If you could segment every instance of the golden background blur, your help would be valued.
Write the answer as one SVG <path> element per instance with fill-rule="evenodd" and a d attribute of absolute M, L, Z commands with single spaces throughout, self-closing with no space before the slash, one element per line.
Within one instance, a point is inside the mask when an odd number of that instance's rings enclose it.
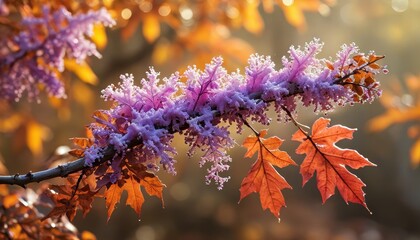
<path fill-rule="evenodd" d="M 242 136 L 235 136 L 238 146 L 230 151 L 233 160 L 229 174 L 231 179 L 220 192 L 214 185 L 207 186 L 203 180 L 207 169 L 198 167 L 199 153 L 190 159 L 185 155 L 187 150 L 182 137 L 176 136 L 174 143 L 178 151 L 177 176 L 171 176 L 162 171 L 158 175 L 168 187 L 164 191 L 165 208 L 162 209 L 159 199 L 147 197 L 143 207 L 140 222 L 132 210 L 124 204 L 124 196 L 108 223 L 103 199 L 95 201 L 92 211 L 84 219 L 79 213 L 74 223 L 80 231 L 88 230 L 94 233 L 98 239 L 139 239 L 143 240 L 176 239 L 370 239 L 420 239 L 420 168 L 413 164 L 410 153 L 416 138 L 410 138 L 410 130 L 420 119 L 408 120 L 377 132 L 369 131 L 368 122 L 387 111 L 386 105 L 378 101 L 371 104 L 348 106 L 326 114 L 333 124 L 339 124 L 358 129 L 352 141 L 345 141 L 337 145 L 355 149 L 379 166 L 354 171 L 366 184 L 366 201 L 373 215 L 360 206 L 354 204 L 346 205 L 337 192 L 324 206 L 313 179 L 303 189 L 298 167 L 290 167 L 279 170 L 294 189 L 283 191 L 288 208 L 282 209 L 280 223 L 267 211 L 262 211 L 257 193 L 238 203 L 240 183 L 254 160 L 244 158 L 245 149 L 240 146 L 243 140 L 250 132 L 246 130 Z M 316 37 L 325 43 L 321 57 L 334 57 L 342 44 L 355 42 L 362 52 L 374 51 L 387 57 L 380 63 L 388 66 L 389 74 L 378 76 L 386 92 L 396 92 L 392 100 L 406 108 L 420 106 L 404 82 L 409 77 L 420 83 L 420 63 L 417 59 L 420 55 L 420 0 L 339 0 L 319 4 L 317 11 L 305 12 L 306 25 L 298 27 L 292 25 L 285 20 L 285 12 L 276 7 L 270 14 L 258 7 L 265 26 L 255 35 L 252 30 L 241 28 L 226 29 L 222 26 L 200 30 L 205 32 L 220 31 L 218 35 L 241 41 L 215 40 L 215 49 L 194 50 L 181 54 L 188 41 L 176 48 L 170 45 L 174 38 L 170 28 L 161 27 L 155 42 L 149 44 L 141 34 L 142 28 L 138 26 L 127 40 L 122 40 L 120 31 L 109 31 L 108 40 L 101 59 L 92 59 L 90 65 L 100 80 L 95 87 L 76 80 L 69 91 L 69 100 L 62 102 L 44 99 L 52 105 L 57 104 L 58 108 L 50 108 L 34 103 L 13 104 L 10 108 L 28 115 L 27 120 L 44 127 L 18 129 L 12 133 L 0 133 L 0 152 L 10 173 L 40 170 L 48 166 L 46 160 L 51 159 L 60 146 L 70 146 L 69 137 L 84 136 L 84 126 L 93 120 L 89 117 L 94 109 L 110 107 L 100 99 L 100 90 L 112 83 L 117 84 L 122 73 L 133 73 L 138 83 L 151 65 L 164 77 L 193 63 L 201 67 L 213 56 L 228 54 L 226 64 L 229 69 L 239 68 L 243 73 L 248 53 L 253 52 L 272 56 L 277 68 L 281 67 L 281 57 L 287 54 L 290 45 L 302 45 Z M 294 154 L 297 143 L 289 140 L 296 129 L 293 125 L 273 122 L 269 128 L 269 136 L 276 135 L 286 140 L 282 149 L 288 152 L 297 163 L 302 163 L 302 156 Z M 320 116 L 302 108 L 299 115 L 299 121 L 309 126 Z M 180 14 L 185 24 L 194 16 L 194 9 L 184 8 Z M 34 138 L 44 138 L 34 142 L 35 146 L 25 146 L 27 135 L 32 132 Z M 122 19 L 131 19 L 131 10 L 123 8 L 120 12 Z M 212 37 L 199 32 L 195 40 L 212 41 Z M 293 0 L 282 0 L 283 4 L 294 4 Z M 256 125 L 259 130 L 267 127 Z M 153 32 L 145 35 L 153 38 Z M 33 149 L 39 150 L 35 157 Z"/>

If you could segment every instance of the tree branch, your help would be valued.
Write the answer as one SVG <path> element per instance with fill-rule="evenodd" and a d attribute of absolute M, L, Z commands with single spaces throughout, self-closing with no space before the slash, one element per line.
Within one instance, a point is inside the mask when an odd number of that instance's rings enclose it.
<path fill-rule="evenodd" d="M 45 170 L 39 171 L 34 173 L 30 172 L 24 175 L 16 174 L 14 175 L 0 176 L 0 184 L 17 185 L 21 186 L 25 189 L 27 184 L 35 182 L 39 182 L 50 179 L 58 177 L 65 177 L 72 173 L 78 172 L 89 167 L 85 165 L 84 157 L 74 161 L 52 168 Z M 112 147 L 108 147 L 104 152 L 104 157 L 96 161 L 94 165 L 99 165 L 109 160 L 114 156 L 115 152 Z"/>
<path fill-rule="evenodd" d="M 72 173 L 81 171 L 90 167 L 86 165 L 83 157 L 72 162 L 67 163 L 54 168 L 49 169 L 33 173 L 29 172 L 24 175 L 14 174 L 16 175 L 0 176 L 0 184 L 17 185 L 25 188 L 28 183 L 39 182 L 58 177 L 65 177 Z M 111 145 L 104 149 L 104 156 L 95 160 L 96 161 L 92 165 L 97 166 L 112 159 L 117 153 L 113 146 Z M 367 63 L 355 69 L 343 77 L 341 77 L 332 82 L 332 85 L 343 85 L 342 80 L 352 75 L 380 59 Z M 283 107 L 282 108 L 287 114 L 293 122 L 307 137 L 314 145 L 316 147 L 308 133 L 302 129 L 302 125 L 293 118 L 290 111 L 287 108 Z M 161 128 L 165 128 L 169 133 L 173 134 L 177 132 L 181 132 L 189 127 L 188 123 L 186 123 L 178 129 L 173 129 L 171 124 L 167 126 L 155 126 L 156 129 Z M 305 91 L 303 89 L 291 84 L 289 92 L 282 97 L 288 97 L 301 94 Z M 262 93 L 253 93 L 250 97 L 251 99 L 264 101 L 264 103 L 269 104 L 277 99 L 262 100 Z M 136 139 L 128 143 L 128 148 L 132 148 L 142 143 L 142 139 Z M 252 129 L 258 137 L 258 134 L 256 130 L 252 128 L 248 122 L 240 115 L 239 116 L 244 123 L 244 124 Z M 220 116 L 222 113 L 216 110 L 213 110 L 214 116 Z M 196 115 L 190 117 L 192 118 L 197 117 Z"/>

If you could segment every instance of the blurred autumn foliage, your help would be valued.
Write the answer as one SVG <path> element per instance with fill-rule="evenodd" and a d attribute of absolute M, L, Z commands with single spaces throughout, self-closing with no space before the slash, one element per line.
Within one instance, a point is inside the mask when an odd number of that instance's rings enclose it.
<path fill-rule="evenodd" d="M 392 81 L 393 84 L 387 88 L 380 100 L 386 111 L 378 116 L 375 117 L 369 121 L 369 129 L 374 132 L 383 131 L 393 125 L 408 125 L 407 136 L 415 141 L 411 147 L 410 154 L 412 165 L 416 167 L 420 164 L 420 77 L 415 75 L 409 75 L 402 81 Z"/>

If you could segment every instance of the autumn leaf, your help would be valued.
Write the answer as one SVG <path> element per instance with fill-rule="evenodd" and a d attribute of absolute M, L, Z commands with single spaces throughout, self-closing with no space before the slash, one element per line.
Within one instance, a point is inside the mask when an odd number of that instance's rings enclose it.
<path fill-rule="evenodd" d="M 92 40 L 99 49 L 104 49 L 107 44 L 107 38 L 105 28 L 104 26 L 100 24 L 95 24 L 93 30 Z"/>
<path fill-rule="evenodd" d="M 25 120 L 25 118 L 22 114 L 16 113 L 12 113 L 11 115 L 4 117 L 0 118 L 0 132 L 3 133 L 9 133 L 16 130 Z M 3 113 L 7 111 L 2 110 Z"/>
<path fill-rule="evenodd" d="M 153 62 L 157 64 L 162 64 L 169 60 L 171 55 L 171 51 L 173 51 L 172 46 L 170 42 L 166 40 L 160 40 L 156 45 L 156 46 L 153 51 L 152 58 Z"/>
<path fill-rule="evenodd" d="M 343 139 L 352 139 L 353 133 L 357 129 L 352 129 L 339 125 L 335 125 L 329 128 L 330 119 L 320 118 L 312 126 L 312 137 L 300 130 L 299 130 L 292 136 L 292 140 L 302 142 L 296 150 L 297 154 L 307 154 L 300 168 L 300 172 L 303 177 L 303 186 L 307 183 L 316 171 L 317 173 L 317 186 L 321 194 L 323 203 L 335 193 L 335 188 L 337 187 L 341 195 L 346 203 L 351 202 L 361 204 L 369 211 L 366 204 L 364 196 L 365 194 L 362 189 L 365 185 L 359 178 L 347 170 L 346 166 L 356 169 L 367 166 L 377 166 L 354 150 L 348 149 L 341 149 L 334 144 Z"/>
<path fill-rule="evenodd" d="M 44 220 L 51 218 L 59 218 L 64 215 L 68 217 L 70 221 L 75 217 L 78 203 L 77 201 L 70 201 L 72 192 L 71 186 L 67 185 L 51 185 L 44 193 L 48 197 L 54 202 L 54 206 L 50 212 L 45 216 L 41 219 Z"/>
<path fill-rule="evenodd" d="M 140 179 L 140 184 L 144 189 L 149 196 L 155 196 L 162 200 L 162 206 L 164 206 L 163 195 L 162 196 L 163 188 L 167 186 L 166 185 L 162 183 L 160 179 L 154 174 L 146 171 L 147 168 L 143 165 L 137 166 L 139 165 L 127 165 L 132 174 L 134 174 L 135 178 Z"/>
<path fill-rule="evenodd" d="M 395 108 L 389 108 L 386 113 L 383 114 L 376 117 L 375 117 L 369 121 L 368 126 L 370 130 L 375 132 L 382 131 L 387 128 L 394 124 L 400 124 L 405 123 L 411 121 L 415 121 L 420 118 L 420 104 L 419 106 L 415 106 L 410 108 L 401 109 Z"/>
<path fill-rule="evenodd" d="M 34 120 L 31 120 L 26 123 L 26 144 L 34 156 L 39 156 L 41 155 L 43 151 L 43 147 L 42 143 L 46 138 L 49 129 L 45 126 L 39 123 Z"/>
<path fill-rule="evenodd" d="M 17 204 L 19 202 L 19 198 L 17 194 L 9 194 L 11 195 L 4 196 L 3 200 L 1 205 L 5 208 L 10 208 Z"/>
<path fill-rule="evenodd" d="M 75 138 L 70 138 L 71 141 L 72 139 L 73 144 L 74 144 L 79 147 L 83 149 L 84 149 L 91 146 L 93 143 L 92 139 L 79 137 L 73 137 Z"/>
<path fill-rule="evenodd" d="M 303 12 L 300 8 L 300 7 L 295 4 L 291 4 L 293 5 L 287 6 L 282 8 L 284 13 L 284 15 L 288 23 L 300 30 L 302 30 L 301 31 L 306 29 L 306 23 L 305 18 Z"/>
<path fill-rule="evenodd" d="M 4 196 L 0 196 L 0 213 L 2 224 L 0 227 L 0 239 L 80 239 L 76 236 L 78 235 L 76 228 L 65 218 L 61 218 L 61 215 L 65 215 L 66 211 L 62 211 L 58 218 L 46 218 L 44 214 L 46 207 L 50 206 L 49 201 L 45 201 L 45 195 L 42 196 L 37 192 L 36 192 L 29 189 L 13 193 Z M 81 238 L 87 240 L 92 238 Z M 49 190 L 48 192 L 52 194 Z"/>
<path fill-rule="evenodd" d="M 140 183 L 135 180 L 133 176 L 132 176 L 127 179 L 127 180 L 123 187 L 124 190 L 127 191 L 128 195 L 126 202 L 127 206 L 128 204 L 137 214 L 139 218 L 141 213 L 141 208 L 144 202 L 144 198 L 143 195 L 140 190 Z"/>
<path fill-rule="evenodd" d="M 95 235 L 92 233 L 88 231 L 83 231 L 81 234 L 81 239 L 84 240 L 95 240 L 97 239 Z"/>
<path fill-rule="evenodd" d="M 95 91 L 88 85 L 84 83 L 80 82 L 74 82 L 72 86 L 72 91 L 71 93 L 74 100 L 76 102 L 83 106 L 84 110 L 90 114 L 94 109 L 95 97 Z"/>
<path fill-rule="evenodd" d="M 159 37 L 160 33 L 160 24 L 159 19 L 156 15 L 152 14 L 148 15 L 146 15 L 143 20 L 143 34 L 147 42 L 151 43 L 153 42 Z"/>
<path fill-rule="evenodd" d="M 9 191 L 7 185 L 3 184 L 0 184 L 0 197 L 5 196 L 9 194 Z M 8 174 L 8 171 L 5 165 L 4 164 L 3 160 L 0 154 L 0 173 L 1 175 L 5 175 Z"/>
<path fill-rule="evenodd" d="M 153 175 L 153 177 L 145 177 L 145 178 L 141 180 L 140 185 L 144 187 L 145 191 L 151 196 L 155 196 L 161 199 L 162 205 L 164 208 L 163 194 L 162 196 L 163 188 L 167 186 L 166 185 L 162 183 L 158 177 Z"/>
<path fill-rule="evenodd" d="M 116 183 L 109 186 L 105 192 L 106 204 L 108 211 L 108 222 L 115 208 L 116 204 L 119 203 L 122 192 L 126 191 L 128 195 L 126 202 L 126 205 L 129 205 L 136 213 L 140 217 L 141 212 L 141 208 L 145 200 L 143 195 L 141 191 L 141 187 L 143 187 L 147 194 L 151 196 L 155 196 L 161 199 L 163 206 L 163 201 L 162 192 L 165 185 L 161 182 L 159 178 L 152 173 L 146 171 L 146 167 L 142 165 L 138 166 L 130 166 L 128 169 L 131 171 L 123 176 L 125 177 Z"/>
<path fill-rule="evenodd" d="M 123 189 L 117 184 L 112 184 L 105 192 L 104 197 L 105 195 L 106 202 L 106 206 L 108 210 L 107 212 L 108 218 L 108 222 L 115 208 L 116 204 L 118 204 L 120 200 Z"/>
<path fill-rule="evenodd" d="M 77 138 L 73 138 L 69 139 L 72 140 L 74 145 L 76 145 L 77 148 L 75 149 L 71 149 L 69 152 L 69 154 L 75 157 L 82 158 L 80 157 L 84 157 L 84 151 L 93 144 L 93 143 L 92 139 L 88 138 L 75 137 Z"/>
<path fill-rule="evenodd" d="M 258 8 L 259 2 L 257 1 L 247 1 L 245 4 L 243 11 L 243 24 L 246 30 L 247 30 L 252 33 L 256 34 L 261 32 L 262 31 L 264 27 L 264 23 L 259 13 Z"/>
<path fill-rule="evenodd" d="M 293 189 L 292 188 L 281 175 L 279 175 L 274 166 L 281 168 L 291 165 L 296 165 L 296 164 L 287 153 L 278 149 L 284 141 L 277 137 L 271 137 L 267 139 L 262 138 L 267 134 L 267 130 L 263 130 L 256 136 L 250 136 L 246 138 L 243 144 L 248 150 L 244 156 L 250 158 L 258 151 L 258 157 L 252 166 L 246 177 L 243 179 L 240 190 L 240 201 L 253 192 L 259 192 L 261 205 L 264 210 L 269 209 L 272 214 L 278 218 L 280 214 L 281 207 L 286 206 L 281 190 L 287 188 Z"/>
<path fill-rule="evenodd" d="M 420 139 L 418 139 L 414 144 L 411 149 L 410 154 L 412 161 L 413 165 L 418 166 L 420 163 Z"/>
<path fill-rule="evenodd" d="M 91 68 L 85 61 L 79 62 L 73 59 L 65 59 L 64 63 L 66 69 L 72 72 L 81 80 L 89 84 L 95 85 L 98 83 L 98 79 L 96 75 Z"/>
<path fill-rule="evenodd" d="M 85 185 L 82 189 L 81 187 L 82 193 L 77 194 L 78 199 L 78 204 L 80 208 L 81 208 L 83 213 L 83 217 L 85 217 L 90 211 L 91 210 L 93 201 L 95 196 L 99 196 L 96 191 L 91 191 L 89 185 Z"/>
<path fill-rule="evenodd" d="M 66 214 L 71 221 L 76 215 L 78 209 L 81 209 L 84 217 L 85 217 L 92 207 L 92 203 L 95 197 L 99 197 L 98 191 L 92 186 L 94 179 L 93 173 L 88 176 L 84 175 L 80 180 L 80 175 L 76 174 L 70 174 L 66 179 L 66 183 L 63 185 L 51 185 L 44 193 L 54 204 L 52 210 L 42 219 L 53 218 L 59 218 L 63 215 Z"/>
<path fill-rule="evenodd" d="M 410 151 L 410 156 L 413 167 L 417 167 L 420 163 L 420 127 L 419 123 L 420 115 L 420 76 L 411 75 L 406 77 L 404 81 L 391 81 L 397 85 L 392 85 L 385 91 L 380 99 L 381 104 L 386 108 L 386 112 L 371 119 L 368 123 L 368 127 L 370 131 L 377 132 L 382 131 L 394 125 L 403 124 L 410 126 L 408 129 L 407 134 L 414 142 Z"/>
<path fill-rule="evenodd" d="M 86 128 L 86 136 L 88 137 L 78 137 L 70 138 L 70 139 L 76 147 L 75 149 L 71 149 L 68 153 L 73 156 L 79 158 L 84 157 L 84 153 L 86 149 L 93 145 L 93 140 L 94 138 L 92 133 L 90 129 L 88 128 Z M 98 114 L 100 114 L 99 111 Z"/>

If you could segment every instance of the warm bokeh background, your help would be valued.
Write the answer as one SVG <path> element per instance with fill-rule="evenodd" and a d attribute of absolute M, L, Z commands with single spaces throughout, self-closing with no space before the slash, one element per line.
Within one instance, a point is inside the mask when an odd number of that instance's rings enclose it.
<path fill-rule="evenodd" d="M 198 156 L 188 159 L 182 137 L 176 138 L 174 143 L 179 151 L 176 177 L 161 172 L 159 176 L 167 186 L 164 192 L 165 206 L 163 210 L 158 199 L 147 197 L 143 208 L 141 222 L 130 208 L 124 206 L 124 197 L 108 223 L 103 199 L 96 202 L 92 211 L 85 219 L 78 215 L 74 223 L 81 230 L 90 230 L 100 239 L 331 239 L 420 239 L 420 168 L 411 163 L 410 152 L 414 140 L 407 135 L 413 122 L 408 121 L 377 132 L 369 131 L 368 122 L 387 111 L 380 101 L 369 104 L 342 108 L 326 115 L 335 123 L 358 129 L 353 140 L 338 144 L 342 147 L 355 148 L 379 167 L 354 171 L 366 184 L 366 199 L 373 216 L 361 206 L 352 204 L 347 206 L 337 194 L 323 206 L 313 178 L 303 189 L 298 167 L 289 167 L 279 171 L 295 189 L 283 191 L 288 207 L 282 210 L 280 223 L 267 211 L 262 211 L 257 194 L 246 198 L 239 205 L 239 185 L 254 160 L 242 158 L 246 150 L 240 147 L 241 142 L 250 132 L 245 131 L 242 136 L 236 136 L 238 147 L 230 152 L 233 159 L 229 173 L 232 177 L 223 190 L 219 192 L 214 185 L 207 186 L 204 182 L 205 169 L 198 168 Z M 386 91 L 401 87 L 395 100 L 410 107 L 415 101 L 404 84 L 404 79 L 420 74 L 420 0 L 339 0 L 332 5 L 321 4 L 317 12 L 305 12 L 306 27 L 296 28 L 285 21 L 284 12 L 275 6 L 273 13 L 267 13 L 260 7 L 265 26 L 259 34 L 254 34 L 242 28 L 233 29 L 226 33 L 251 45 L 254 52 L 270 55 L 281 68 L 280 60 L 290 45 L 302 45 L 316 37 L 326 42 L 321 57 L 334 56 L 342 44 L 355 42 L 364 53 L 374 49 L 377 54 L 386 55 L 382 63 L 388 65 L 390 74 L 378 76 Z M 144 77 L 148 67 L 152 65 L 165 76 L 195 61 L 202 66 L 207 55 L 194 58 L 196 53 L 166 55 L 170 50 L 169 44 L 173 38 L 171 30 L 163 27 L 156 42 L 151 44 L 143 39 L 140 26 L 129 40 L 122 40 L 119 30 L 109 32 L 108 41 L 101 60 L 92 60 L 91 65 L 100 80 L 96 87 L 75 81 L 69 101 L 64 103 L 66 110 L 58 110 L 33 103 L 22 103 L 11 106 L 28 114 L 28 122 L 32 118 L 46 127 L 38 128 L 44 138 L 42 153 L 35 156 L 25 145 L 25 129 L 0 134 L 1 153 L 10 172 L 23 172 L 45 168 L 45 159 L 49 159 L 58 147 L 71 144 L 67 138 L 84 135 L 84 126 L 91 121 L 90 114 L 95 109 L 108 107 L 100 98 L 100 90 L 112 83 L 117 83 L 119 74 L 128 72 L 134 74 L 137 79 Z M 289 140 L 295 129 L 293 125 L 272 123 L 269 134 L 278 136 L 286 140 L 283 148 L 299 163 L 304 159 L 293 153 L 298 144 Z M 310 126 L 318 116 L 306 109 L 299 114 L 299 121 Z M 230 60 L 228 56 L 227 63 L 232 68 L 239 67 L 243 73 L 244 60 Z M 219 41 L 219 50 L 229 49 L 232 42 Z M 240 49 L 236 54 L 241 57 Z"/>

